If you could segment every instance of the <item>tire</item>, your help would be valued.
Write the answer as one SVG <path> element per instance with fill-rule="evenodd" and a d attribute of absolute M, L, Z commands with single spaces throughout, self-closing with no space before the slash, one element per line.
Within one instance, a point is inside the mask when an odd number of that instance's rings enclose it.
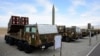
<path fill-rule="evenodd" d="M 4 39 L 7 40 L 7 36 L 6 35 Z"/>
<path fill-rule="evenodd" d="M 70 38 L 66 37 L 66 42 L 70 42 L 71 41 Z"/>
<path fill-rule="evenodd" d="M 24 42 L 24 49 L 25 53 L 32 53 L 33 50 L 31 46 L 26 42 L 25 44 Z"/>
<path fill-rule="evenodd" d="M 9 43 L 10 45 L 14 45 L 14 39 L 10 37 L 9 39 Z"/>
<path fill-rule="evenodd" d="M 7 42 L 10 46 L 10 37 L 7 38 Z"/>
<path fill-rule="evenodd" d="M 18 41 L 17 44 L 17 48 L 21 51 L 25 50 L 24 49 L 24 46 L 22 45 L 24 45 L 22 41 Z"/>
<path fill-rule="evenodd" d="M 48 46 L 45 46 L 44 50 L 47 50 L 48 48 Z"/>
<path fill-rule="evenodd" d="M 18 41 L 20 40 L 16 39 L 15 38 L 14 42 L 16 46 L 18 45 Z"/>
<path fill-rule="evenodd" d="M 82 34 L 81 36 L 79 36 L 80 39 L 84 39 L 83 38 Z"/>
<path fill-rule="evenodd" d="M 49 48 L 49 46 L 53 46 L 52 45 L 47 43 L 43 46 L 45 46 L 44 50 L 45 50 Z"/>
<path fill-rule="evenodd" d="M 62 41 L 66 41 L 66 36 L 63 36 L 62 39 Z"/>
<path fill-rule="evenodd" d="M 5 37 L 5 40 L 8 45 L 9 43 L 8 37 Z"/>

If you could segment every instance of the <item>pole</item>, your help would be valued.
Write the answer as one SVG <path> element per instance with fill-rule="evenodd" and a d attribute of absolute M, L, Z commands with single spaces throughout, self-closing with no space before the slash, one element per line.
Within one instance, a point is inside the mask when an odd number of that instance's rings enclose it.
<path fill-rule="evenodd" d="M 89 29 L 89 45 L 90 47 L 92 43 L 91 42 L 91 31 Z"/>
<path fill-rule="evenodd" d="M 55 38 L 54 41 L 54 52 L 53 56 L 55 56 Z"/>
<path fill-rule="evenodd" d="M 62 56 L 62 41 L 61 43 L 60 54 L 60 56 Z"/>
<path fill-rule="evenodd" d="M 98 43 L 98 37 L 96 32 L 96 40 Z"/>

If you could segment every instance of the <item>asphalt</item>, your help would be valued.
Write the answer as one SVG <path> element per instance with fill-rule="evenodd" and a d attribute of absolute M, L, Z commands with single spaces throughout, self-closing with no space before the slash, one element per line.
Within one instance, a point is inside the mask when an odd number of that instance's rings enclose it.
<path fill-rule="evenodd" d="M 100 56 L 100 43 L 96 46 L 95 46 L 93 50 L 91 50 L 90 54 L 87 56 Z"/>
<path fill-rule="evenodd" d="M 96 40 L 96 36 L 92 37 L 91 40 L 91 46 L 89 46 L 89 37 L 84 37 L 83 39 L 79 39 L 75 41 L 71 42 L 62 42 L 62 51 L 61 49 L 62 53 L 61 51 L 62 55 L 63 56 L 87 56 L 87 55 L 93 48 L 93 46 L 94 48 L 96 44 L 97 45 L 100 41 L 100 37 L 99 39 L 100 35 L 99 33 L 98 38 L 98 43 Z M 28 54 L 23 51 L 19 51 L 16 46 L 11 46 L 5 43 L 4 36 L 3 34 L 1 37 L 0 35 L 0 56 L 60 56 L 60 49 L 54 50 L 53 48 L 55 47 L 50 47 L 49 49 L 45 50 L 37 50 L 32 53 Z"/>

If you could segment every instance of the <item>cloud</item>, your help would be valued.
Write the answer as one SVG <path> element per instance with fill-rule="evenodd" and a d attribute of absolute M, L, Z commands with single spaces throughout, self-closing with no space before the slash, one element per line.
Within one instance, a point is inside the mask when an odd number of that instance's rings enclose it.
<path fill-rule="evenodd" d="M 26 16 L 26 17 L 29 17 L 30 24 L 39 23 L 39 24 L 45 24 L 46 22 L 47 24 L 51 24 L 52 22 L 51 22 L 51 18 L 53 18 L 51 17 L 52 4 L 49 1 L 43 1 L 41 0 L 40 2 L 38 1 L 40 5 L 42 5 L 43 8 L 45 8 L 45 10 L 43 10 L 43 12 L 40 13 L 37 13 L 38 12 L 38 9 L 35 7 L 37 5 L 27 4 L 27 3 L 18 4 L 16 5 L 13 3 L 12 2 L 4 2 L 3 5 L 0 8 L 5 11 L 6 14 L 5 15 L 2 15 L 0 16 L 0 26 L 6 26 L 7 27 L 7 24 L 11 16 L 11 15 L 17 15 L 17 16 Z M 6 6 L 7 4 L 8 6 Z M 3 21 L 5 21 L 5 23 Z M 11 6 L 9 7 L 9 6 Z M 44 21 L 46 21 L 44 22 Z"/>
<path fill-rule="evenodd" d="M 10 17 L 7 15 L 3 16 L 0 16 L 0 26 L 3 27 L 7 26 L 8 25 L 7 22 L 8 22 Z"/>
<path fill-rule="evenodd" d="M 68 11 L 67 16 L 68 19 L 70 19 L 69 22 L 73 22 L 69 24 L 72 25 L 76 25 L 80 26 L 83 25 L 87 25 L 87 23 L 92 23 L 94 25 L 98 24 L 99 21 L 100 23 L 100 18 L 99 20 L 100 16 L 100 5 L 99 7 L 100 4 L 97 0 L 95 1 L 90 2 L 86 0 L 70 0 L 72 4 L 71 5 L 67 11 Z M 81 13 L 78 11 L 77 12 L 77 8 L 80 6 L 84 6 L 87 10 L 85 10 L 85 11 Z M 81 11 L 82 11 L 82 10 L 81 9 Z"/>
<path fill-rule="evenodd" d="M 100 22 L 100 18 L 99 20 L 100 16 L 100 8 L 99 3 L 95 2 L 92 3 L 88 5 L 87 6 L 89 10 L 88 10 L 80 15 L 80 17 L 84 19 L 86 23 L 87 22 L 90 22 L 96 25 L 98 25 L 98 22 Z"/>
<path fill-rule="evenodd" d="M 67 9 L 69 13 L 69 14 L 73 15 L 77 14 L 76 10 L 78 6 L 85 6 L 86 5 L 85 0 L 70 0 L 71 4 L 72 3 L 70 7 L 68 8 L 70 9 Z"/>
<path fill-rule="evenodd" d="M 36 1 L 39 7 L 40 6 L 44 8 L 43 13 L 50 13 L 52 9 L 52 5 L 54 5 L 48 0 L 36 0 Z"/>
<path fill-rule="evenodd" d="M 95 16 L 100 13 L 99 9 L 100 11 L 100 7 L 99 4 L 92 4 L 92 7 L 91 5 L 87 7 L 90 9 L 82 14 L 80 15 L 85 17 L 88 16 Z"/>
<path fill-rule="evenodd" d="M 7 28 L 7 24 L 12 14 L 13 15 L 24 16 L 29 17 L 30 24 L 38 23 L 39 24 L 51 24 L 52 22 L 52 8 L 53 4 L 54 3 L 50 2 L 50 0 L 35 0 L 36 3 L 35 4 L 29 3 L 26 2 L 26 3 L 23 2 L 19 4 L 20 3 L 15 4 L 11 2 L 5 2 L 0 5 L 0 9 L 4 11 L 5 13 L 3 16 L 1 13 L 0 18 L 0 26 L 6 26 Z M 78 26 L 87 25 L 87 23 L 92 23 L 94 24 L 92 25 L 97 24 L 100 22 L 99 17 L 100 19 L 100 10 L 99 12 L 100 8 L 99 3 L 96 2 L 86 3 L 88 1 L 84 0 L 70 0 L 71 4 L 69 8 L 68 10 L 67 8 L 67 12 L 69 12 L 64 14 L 59 13 L 59 9 L 61 9 L 56 7 L 60 7 L 56 5 L 55 7 L 56 11 L 55 15 L 56 14 L 55 18 L 56 22 L 54 22 L 58 25 L 74 26 Z M 85 10 L 87 11 L 80 13 L 82 14 L 77 14 L 80 12 L 76 10 L 79 6 L 84 6 L 89 10 Z M 38 10 L 38 7 L 43 9 L 41 13 L 39 8 Z"/>
<path fill-rule="evenodd" d="M 36 13 L 37 11 L 36 7 L 32 5 L 27 4 L 23 4 L 17 8 L 15 9 L 21 11 L 22 11 L 26 12 L 25 11 L 29 13 Z"/>
<path fill-rule="evenodd" d="M 71 0 L 73 6 L 85 5 L 85 0 Z"/>
<path fill-rule="evenodd" d="M 51 13 L 53 5 L 53 3 L 49 0 L 36 0 L 37 3 L 40 8 L 41 6 L 44 10 L 41 12 L 45 14 Z M 57 13 L 58 9 L 55 5 L 55 10 Z"/>

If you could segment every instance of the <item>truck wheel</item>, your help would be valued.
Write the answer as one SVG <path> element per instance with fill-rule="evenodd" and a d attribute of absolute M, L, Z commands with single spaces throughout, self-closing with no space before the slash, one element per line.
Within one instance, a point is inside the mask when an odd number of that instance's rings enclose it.
<path fill-rule="evenodd" d="M 70 38 L 66 37 L 66 41 L 69 42 L 71 41 Z"/>
<path fill-rule="evenodd" d="M 83 39 L 83 37 L 81 36 L 78 38 Z"/>
<path fill-rule="evenodd" d="M 7 41 L 6 39 L 7 44 L 10 44 L 10 40 L 9 42 L 10 37 L 7 37 Z"/>
<path fill-rule="evenodd" d="M 20 40 L 16 39 L 15 38 L 14 42 L 16 46 L 18 45 L 18 41 Z"/>
<path fill-rule="evenodd" d="M 24 50 L 23 43 L 22 41 L 18 41 L 17 44 L 17 46 L 20 51 Z"/>
<path fill-rule="evenodd" d="M 48 49 L 48 46 L 45 46 L 44 50 L 45 48 L 45 50 Z"/>
<path fill-rule="evenodd" d="M 10 45 L 14 45 L 14 39 L 13 38 L 9 38 L 9 43 Z"/>
<path fill-rule="evenodd" d="M 78 37 L 81 39 L 83 39 L 83 36 L 81 35 Z"/>
<path fill-rule="evenodd" d="M 67 37 L 63 36 L 62 37 L 62 41 L 66 41 L 65 37 L 66 38 Z"/>
<path fill-rule="evenodd" d="M 5 40 L 7 40 L 7 36 L 5 36 Z"/>
<path fill-rule="evenodd" d="M 40 47 L 42 48 L 40 49 L 44 50 L 48 49 L 48 46 L 44 45 Z"/>
<path fill-rule="evenodd" d="M 48 49 L 50 44 L 46 43 L 45 46 L 44 50 Z"/>
<path fill-rule="evenodd" d="M 65 41 L 64 37 L 63 39 L 62 37 L 62 41 Z"/>
<path fill-rule="evenodd" d="M 5 41 L 8 45 L 8 38 L 9 37 L 5 36 Z"/>
<path fill-rule="evenodd" d="M 32 48 L 28 43 L 24 43 L 24 49 L 25 53 L 32 53 L 33 49 Z"/>

